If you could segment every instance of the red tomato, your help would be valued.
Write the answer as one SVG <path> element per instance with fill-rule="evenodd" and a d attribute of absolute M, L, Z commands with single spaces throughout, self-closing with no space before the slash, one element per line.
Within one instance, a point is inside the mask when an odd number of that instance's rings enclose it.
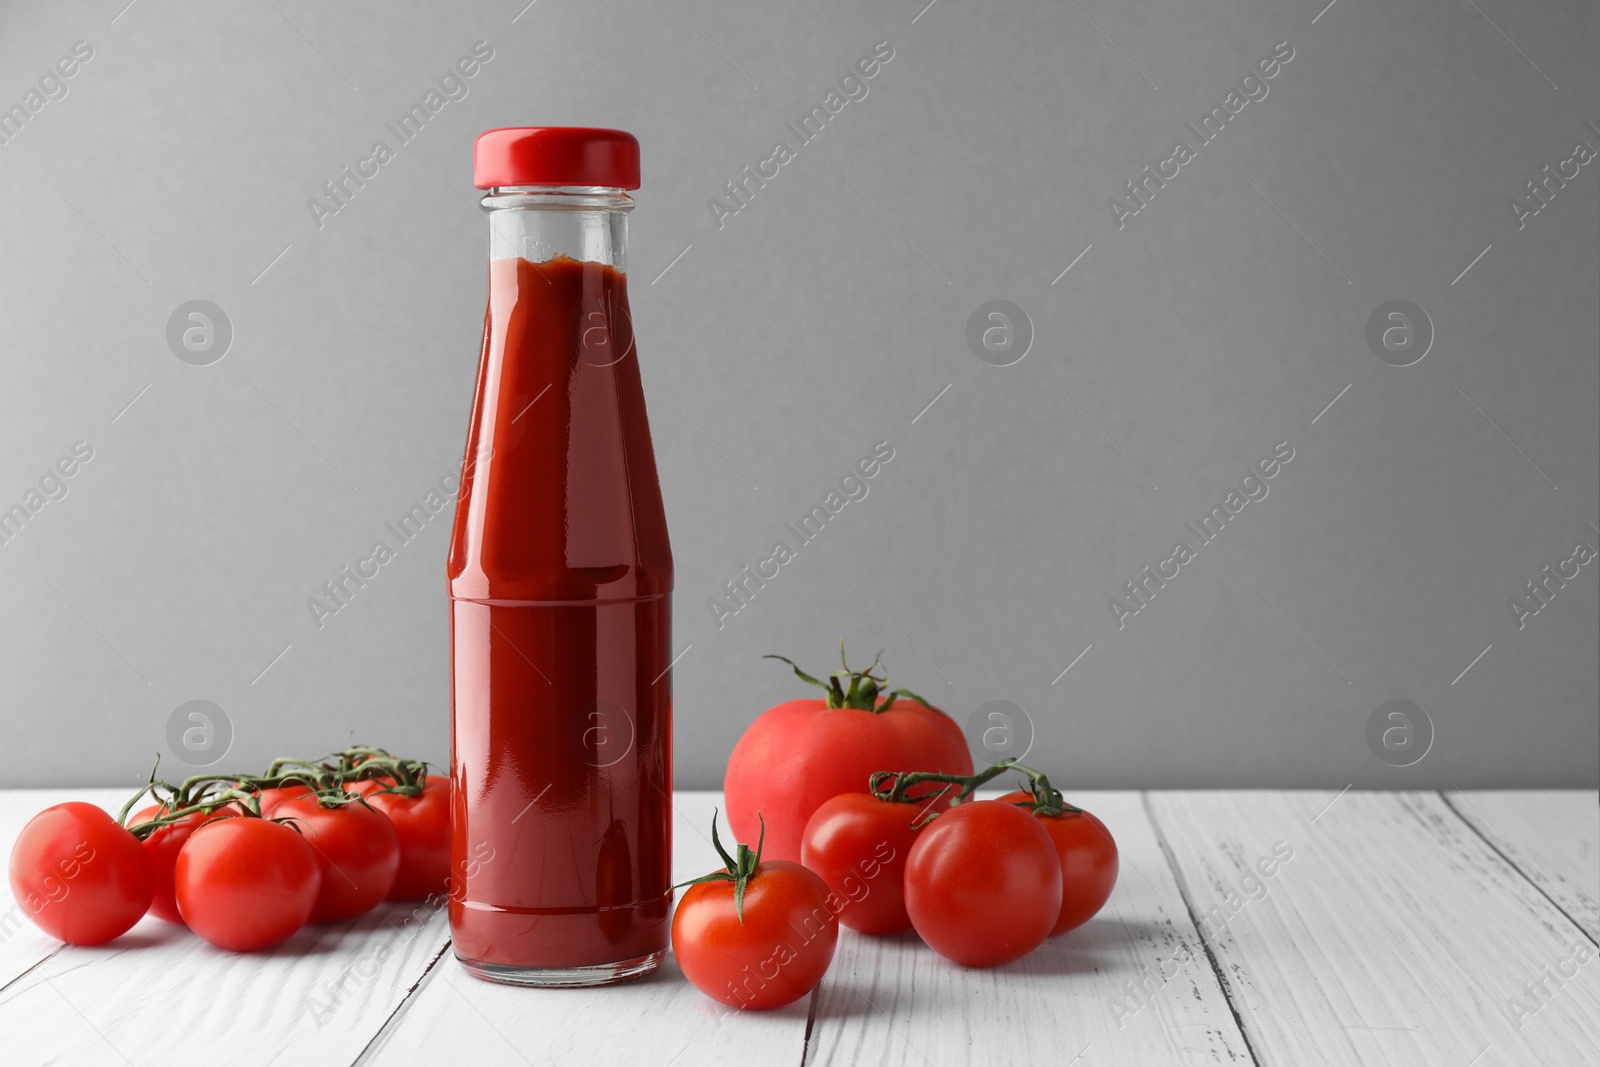
<path fill-rule="evenodd" d="M 18 835 L 10 856 L 9 877 L 12 892 L 26 915 L 44 932 L 75 945 L 98 945 L 116 938 L 136 924 L 149 907 L 154 887 L 150 862 L 138 840 L 101 808 L 85 802 L 69 802 L 49 807 L 32 818 Z"/>
<path fill-rule="evenodd" d="M 724 778 L 728 821 L 738 839 L 754 839 L 758 833 L 758 813 L 765 817 L 767 857 L 776 859 L 799 860 L 804 829 L 811 816 L 823 802 L 839 794 L 864 792 L 873 771 L 934 771 L 968 776 L 973 770 L 970 753 L 960 728 L 944 714 L 929 710 L 908 697 L 900 697 L 883 712 L 851 707 L 830 707 L 824 698 L 792 700 L 775 706 L 757 718 L 736 743 Z M 932 795 L 939 787 L 929 786 L 922 795 Z"/>
<path fill-rule="evenodd" d="M 969 967 L 989 967 L 1015 960 L 1033 950 L 1049 936 L 1062 908 L 1062 872 L 1055 845 L 1040 820 L 1024 809 L 996 800 L 964 802 L 939 815 L 924 829 L 910 851 L 905 874 L 906 907 L 914 927 L 926 943 L 943 956 Z"/>
<path fill-rule="evenodd" d="M 368 780 L 352 784 L 349 790 L 366 797 L 369 804 L 386 815 L 392 822 L 399 840 L 400 862 L 398 874 L 387 898 L 393 900 L 414 900 L 448 892 L 450 853 L 450 782 L 446 776 L 428 775 L 421 794 L 414 797 L 382 791 L 389 781 Z"/>
<path fill-rule="evenodd" d="M 178 855 L 174 871 L 175 900 L 183 921 L 198 935 L 217 947 L 240 952 L 266 948 L 284 941 L 305 924 L 317 900 L 323 877 L 314 851 L 299 832 L 286 825 L 251 817 L 227 817 L 208 821 L 193 830 Z"/>
<path fill-rule="evenodd" d="M 269 811 L 263 803 L 263 814 L 275 819 L 292 818 L 314 853 L 323 878 L 309 921 L 313 923 L 339 922 L 368 912 L 389 894 L 400 867 L 400 844 L 395 828 L 387 816 L 359 801 L 326 808 L 310 793 L 278 798 Z"/>
<path fill-rule="evenodd" d="M 1108 830 L 1100 820 L 1085 810 L 1037 817 L 1052 839 L 1058 854 L 1063 876 L 1063 895 L 1060 913 L 1051 935 L 1060 934 L 1081 925 L 1095 915 L 1109 898 L 1119 873 L 1118 849 Z M 1032 794 L 1018 790 L 999 798 L 1004 802 L 1033 801 Z"/>
<path fill-rule="evenodd" d="M 264 817 L 270 817 L 270 810 L 290 798 L 308 794 L 313 791 L 310 786 L 300 782 L 292 782 L 279 787 L 264 789 L 259 792 L 259 804 L 261 812 Z"/>
<path fill-rule="evenodd" d="M 194 813 L 177 822 L 159 828 L 142 840 L 141 844 L 151 863 L 153 878 L 153 893 L 148 912 L 167 922 L 183 923 L 174 895 L 174 869 L 179 852 L 194 830 L 205 822 L 234 815 L 234 811 L 219 809 L 211 813 Z M 131 820 L 132 826 L 156 818 L 161 810 L 160 804 L 142 809 Z"/>
<path fill-rule="evenodd" d="M 824 880 L 840 907 L 839 921 L 845 926 L 867 934 L 891 934 L 911 928 L 911 922 L 905 907 L 904 872 L 908 855 L 921 830 L 912 824 L 926 813 L 923 804 L 885 802 L 869 794 L 844 793 L 822 803 L 808 821 L 802 841 L 802 864 Z"/>
<path fill-rule="evenodd" d="M 700 882 L 687 888 L 674 914 L 671 931 L 672 949 L 686 978 L 705 995 L 737 1008 L 768 1009 L 788 1004 L 806 995 L 820 982 L 833 957 L 838 935 L 838 919 L 828 906 L 828 888 L 819 877 L 796 862 L 762 861 L 749 879 L 743 898 L 742 923 L 735 909 L 735 885 L 727 881 Z"/>

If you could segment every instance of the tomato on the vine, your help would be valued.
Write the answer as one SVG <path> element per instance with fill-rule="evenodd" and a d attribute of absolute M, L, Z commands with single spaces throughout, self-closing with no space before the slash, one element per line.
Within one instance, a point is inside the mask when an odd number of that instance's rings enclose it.
<path fill-rule="evenodd" d="M 67 802 L 44 809 L 27 823 L 16 840 L 8 862 L 11 890 L 24 913 L 45 933 L 74 945 L 98 945 L 116 938 L 136 924 L 149 907 L 154 890 L 150 860 L 136 838 L 100 807 L 84 802 Z"/>
<path fill-rule="evenodd" d="M 914 928 L 926 943 L 943 956 L 969 967 L 988 967 L 1012 961 L 1033 950 L 1049 936 L 1062 908 L 1062 871 L 1054 843 L 1039 819 L 1023 808 L 993 800 L 962 802 L 934 818 L 911 848 L 905 872 L 906 907 Z"/>
<path fill-rule="evenodd" d="M 200 937 L 221 948 L 240 952 L 266 948 L 284 941 L 307 923 L 324 880 L 316 854 L 299 832 L 287 825 L 253 817 L 211 819 L 193 830 L 179 853 L 174 870 L 175 901 L 183 921 Z"/>
<path fill-rule="evenodd" d="M 153 879 L 153 893 L 148 912 L 165 921 L 182 924 L 183 920 L 178 910 L 174 894 L 174 874 L 177 857 L 194 830 L 205 822 L 238 814 L 236 810 L 220 808 L 210 812 L 194 812 L 174 822 L 158 827 L 143 838 L 141 844 L 151 863 Z M 154 819 L 165 810 L 158 804 L 139 811 L 130 821 L 135 825 Z"/>
<path fill-rule="evenodd" d="M 874 674 L 877 661 L 865 671 L 839 670 L 822 682 L 785 660 L 801 680 L 828 691 L 826 697 L 793 700 L 778 704 L 759 716 L 738 740 L 728 763 L 725 786 L 728 820 L 735 835 L 745 839 L 758 833 L 758 818 L 764 819 L 771 859 L 799 860 L 804 826 L 823 801 L 843 793 L 860 792 L 872 772 L 920 769 L 965 775 L 973 773 L 970 752 L 958 724 L 921 698 L 901 689 L 885 692 L 887 677 Z M 930 787 L 916 796 L 932 796 L 939 787 Z"/>
<path fill-rule="evenodd" d="M 1063 892 L 1060 912 L 1051 934 L 1060 934 L 1083 924 L 1095 915 L 1108 900 L 1118 877 L 1119 861 L 1117 846 L 1109 831 L 1100 820 L 1089 812 L 1068 806 L 1059 813 L 1035 812 L 1036 816 L 1051 838 L 1057 852 L 1063 876 Z M 1035 802 L 1031 792 L 1017 791 L 1004 795 L 1000 801 L 1013 804 Z"/>
<path fill-rule="evenodd" d="M 280 796 L 271 804 L 263 803 L 262 814 L 271 819 L 293 819 L 313 852 L 322 875 L 320 890 L 308 921 L 315 923 L 335 922 L 354 918 L 372 909 L 389 894 L 400 867 L 400 842 L 394 826 L 386 815 L 358 799 L 325 807 L 315 793 Z"/>
<path fill-rule="evenodd" d="M 671 938 L 674 955 L 686 978 L 705 995 L 734 1007 L 759 1010 L 779 1007 L 799 999 L 818 986 L 832 959 L 838 936 L 838 918 L 830 906 L 828 887 L 818 876 L 797 863 L 782 860 L 762 861 L 760 852 L 740 843 L 736 857 L 728 855 L 717 839 L 714 820 L 712 840 L 727 867 L 695 881 L 684 894 L 672 919 Z"/>
<path fill-rule="evenodd" d="M 414 900 L 448 892 L 450 856 L 450 780 L 442 775 L 427 775 L 417 795 L 397 790 L 394 782 L 380 779 L 367 779 L 350 785 L 351 791 L 365 797 L 368 803 L 389 818 L 397 834 L 400 851 L 399 871 L 387 898 L 393 900 Z"/>
<path fill-rule="evenodd" d="M 847 793 L 836 796 L 819 806 L 806 825 L 801 852 L 801 863 L 820 877 L 842 905 L 839 915 L 840 924 L 863 933 L 878 935 L 897 933 L 912 927 L 905 905 L 904 873 L 908 856 L 921 830 L 920 821 L 928 815 L 925 804 L 887 801 L 866 793 Z"/>

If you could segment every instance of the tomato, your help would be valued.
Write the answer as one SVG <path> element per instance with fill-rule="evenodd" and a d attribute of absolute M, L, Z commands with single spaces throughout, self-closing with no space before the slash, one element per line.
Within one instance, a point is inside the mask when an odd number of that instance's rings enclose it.
<path fill-rule="evenodd" d="M 391 783 L 386 780 L 371 779 L 352 784 L 349 790 L 367 798 L 367 802 L 390 819 L 398 837 L 400 852 L 399 871 L 387 898 L 393 900 L 414 900 L 448 892 L 450 853 L 450 782 L 446 776 L 428 775 L 421 794 L 414 797 L 382 790 Z"/>
<path fill-rule="evenodd" d="M 183 923 L 174 898 L 174 872 L 176 861 L 182 847 L 196 828 L 206 822 L 218 818 L 229 817 L 237 812 L 220 809 L 210 813 L 196 812 L 176 822 L 158 828 L 140 842 L 151 863 L 153 878 L 153 894 L 148 912 L 167 922 Z M 163 810 L 159 804 L 139 811 L 130 821 L 134 825 L 154 819 Z"/>
<path fill-rule="evenodd" d="M 672 950 L 685 977 L 705 995 L 734 1007 L 761 1010 L 783 1006 L 803 997 L 819 984 L 833 957 L 838 935 L 838 918 L 828 906 L 829 888 L 818 876 L 797 863 L 779 860 L 760 862 L 750 874 L 744 891 L 741 920 L 735 909 L 735 884 L 731 881 L 706 881 L 690 886 L 677 906 L 671 929 Z"/>
<path fill-rule="evenodd" d="M 387 816 L 358 800 L 329 808 L 322 805 L 314 794 L 279 796 L 270 808 L 263 802 L 263 814 L 274 819 L 293 818 L 314 853 L 322 874 L 321 887 L 309 921 L 315 923 L 337 922 L 357 917 L 372 909 L 388 895 L 395 882 L 400 864 L 400 842 L 394 826 Z"/>
<path fill-rule="evenodd" d="M 867 934 L 891 934 L 911 928 L 911 921 L 905 907 L 904 874 L 907 858 L 922 828 L 912 825 L 926 814 L 924 804 L 886 802 L 869 794 L 844 793 L 822 803 L 808 821 L 802 840 L 801 863 L 819 876 L 842 905 L 838 920 L 845 926 Z"/>
<path fill-rule="evenodd" d="M 724 788 L 729 823 L 738 838 L 756 837 L 758 815 L 765 819 L 768 858 L 799 860 L 803 832 L 811 816 L 823 802 L 839 794 L 864 792 L 872 772 L 921 770 L 967 775 L 972 773 L 971 755 L 959 726 L 945 715 L 895 691 L 879 700 L 880 685 L 888 681 L 866 672 L 847 672 L 851 689 L 845 691 L 837 674 L 824 684 L 796 669 L 798 676 L 829 691 L 826 698 L 790 700 L 769 709 L 755 720 L 739 739 L 728 762 Z M 938 791 L 930 786 L 920 796 Z"/>
<path fill-rule="evenodd" d="M 9 877 L 12 892 L 25 914 L 45 933 L 74 945 L 98 945 L 116 938 L 136 924 L 151 904 L 154 882 L 150 861 L 137 839 L 101 808 L 85 802 L 68 802 L 49 807 L 32 818 L 18 835 L 10 856 Z"/>
<path fill-rule="evenodd" d="M 301 782 L 290 782 L 284 785 L 260 790 L 258 795 L 259 805 L 263 816 L 268 816 L 271 809 L 293 797 L 306 795 L 313 792 L 311 787 Z"/>
<path fill-rule="evenodd" d="M 1049 834 L 1057 851 L 1063 875 L 1063 892 L 1061 910 L 1051 934 L 1060 934 L 1083 924 L 1096 914 L 1109 898 L 1119 873 L 1118 850 L 1113 838 L 1102 822 L 1088 811 L 1036 816 Z M 1034 800 L 1032 794 L 1018 790 L 999 799 L 1007 803 Z"/>
<path fill-rule="evenodd" d="M 290 826 L 252 817 L 226 817 L 208 821 L 193 829 L 178 855 L 174 870 L 175 901 L 183 921 L 198 935 L 217 947 L 239 952 L 263 949 L 282 942 L 304 926 L 317 901 L 323 878 L 315 852 L 303 837 Z"/>
<path fill-rule="evenodd" d="M 1032 812 L 997 800 L 965 801 L 938 816 L 921 832 L 908 857 L 905 875 L 906 908 L 916 931 L 937 953 L 968 967 L 989 967 L 1015 960 L 1033 950 L 1050 935 L 1062 908 L 1062 870 L 1052 838 Z"/>

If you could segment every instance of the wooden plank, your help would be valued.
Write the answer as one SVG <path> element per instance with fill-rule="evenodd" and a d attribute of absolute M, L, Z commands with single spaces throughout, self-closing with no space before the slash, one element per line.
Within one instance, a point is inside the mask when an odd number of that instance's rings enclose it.
<path fill-rule="evenodd" d="M 123 1062 L 139 1065 L 201 1060 L 219 1048 L 230 1048 L 240 1064 L 352 1063 L 445 946 L 445 919 L 425 907 L 399 903 L 383 906 L 354 923 L 338 927 L 308 928 L 271 952 L 235 956 L 215 950 L 186 931 L 149 918 L 114 943 L 96 949 L 66 947 L 0 994 L 0 1024 L 12 1062 Z M 121 1059 L 108 1057 L 107 1046 Z"/>
<path fill-rule="evenodd" d="M 149 917 L 111 944 L 93 948 L 59 946 L 0 992 L 0 1033 L 5 1033 L 6 1063 L 127 1063 L 139 1066 L 205 1060 L 224 1047 L 239 1064 L 351 1063 L 379 1030 L 448 942 L 444 913 L 419 902 L 387 904 L 352 924 L 305 929 L 271 952 L 233 955 L 213 948 L 184 929 Z M 17 803 L 28 815 L 58 798 L 39 790 L 5 795 L 6 812 Z M 118 807 L 131 790 L 73 790 L 72 796 Z M 0 824 L 7 846 L 27 815 Z M 10 941 L 0 952 L 11 955 Z"/>
<path fill-rule="evenodd" d="M 1413 1067 L 1591 1062 L 1600 1041 L 1600 991 L 1595 980 L 1596 958 L 1586 936 L 1517 871 L 1507 864 L 1435 794 L 1309 793 L 1153 794 L 1149 801 L 1157 827 L 1178 865 L 1186 896 L 1197 915 L 1221 908 L 1210 945 L 1232 1001 L 1260 1063 L 1392 1064 Z M 1258 893 L 1244 880 L 1279 841 L 1294 853 Z M 1547 991 L 1536 1001 L 1524 984 L 1543 980 Z M 1572 976 L 1550 980 L 1563 967 Z M 1243 906 L 1230 911 L 1229 894 Z"/>
<path fill-rule="evenodd" d="M 1117 841 L 1122 865 L 1118 885 L 1100 915 L 1086 925 L 1052 940 L 1022 960 L 991 970 L 966 970 L 936 955 L 910 933 L 894 938 L 871 938 L 842 930 L 838 954 L 821 988 L 806 1063 L 831 1065 L 1018 1064 L 1183 1064 L 1250 1063 L 1250 1054 L 1217 980 L 1206 961 L 1190 917 L 1137 793 L 1092 793 L 1070 798 L 1103 819 Z"/>
<path fill-rule="evenodd" d="M 1554 903 L 1600 944 L 1600 829 L 1600 795 L 1593 791 L 1570 790 L 1564 791 L 1479 791 L 1446 793 L 1445 801 L 1491 843 L 1500 854 L 1540 888 Z"/>
<path fill-rule="evenodd" d="M 475 980 L 448 957 L 432 970 L 404 1010 L 363 1055 L 361 1063 L 406 1062 L 456 1063 L 468 1049 L 474 1067 L 558 1063 L 647 1063 L 663 1065 L 701 1063 L 799 1063 L 804 1045 L 809 1005 L 807 999 L 771 1013 L 739 1012 L 706 998 L 687 983 L 671 959 L 652 977 L 601 989 L 545 990 L 518 989 Z M 715 793 L 679 793 L 675 798 L 673 881 L 681 882 L 721 867 L 708 838 L 712 810 L 721 800 Z"/>

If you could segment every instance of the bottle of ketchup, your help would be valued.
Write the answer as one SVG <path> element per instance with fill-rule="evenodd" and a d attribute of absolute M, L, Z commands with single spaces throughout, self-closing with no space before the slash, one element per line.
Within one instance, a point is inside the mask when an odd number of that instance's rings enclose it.
<path fill-rule="evenodd" d="M 601 129 L 534 127 L 485 131 L 475 145 L 475 180 L 490 222 L 489 299 L 448 564 L 452 610 L 453 722 L 450 922 L 456 956 L 471 974 L 493 981 L 538 986 L 602 985 L 651 972 L 666 954 L 670 900 L 671 689 L 670 608 L 673 568 L 626 293 L 626 221 L 639 180 L 638 142 L 626 132 Z"/>

